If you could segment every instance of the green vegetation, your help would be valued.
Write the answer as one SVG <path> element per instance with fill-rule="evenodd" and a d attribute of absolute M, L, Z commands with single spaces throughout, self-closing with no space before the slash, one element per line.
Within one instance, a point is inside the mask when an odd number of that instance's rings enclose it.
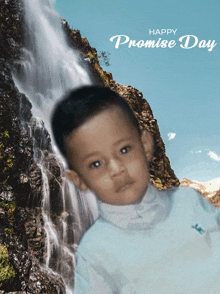
<path fill-rule="evenodd" d="M 14 163 L 13 165 L 13 154 L 8 154 L 8 158 L 6 162 L 7 162 L 6 165 L 6 166 L 3 171 L 4 172 L 8 170 L 8 169 L 13 167 Z"/>
<path fill-rule="evenodd" d="M 100 77 L 104 82 L 105 83 L 108 85 L 109 85 L 109 81 L 107 77 L 101 72 L 99 67 L 98 64 L 95 63 L 94 67 L 97 72 L 98 72 Z"/>
<path fill-rule="evenodd" d="M 10 236 L 15 235 L 14 229 L 12 228 L 5 228 L 5 232 L 9 234 Z"/>
<path fill-rule="evenodd" d="M 1 185 L 5 185 L 9 178 L 9 175 L 4 181 L 0 182 Z"/>
<path fill-rule="evenodd" d="M 155 184 L 153 184 L 155 188 L 160 189 L 166 190 L 168 188 L 165 186 L 163 186 L 161 179 L 157 178 L 154 183 Z"/>
<path fill-rule="evenodd" d="M 14 201 L 7 203 L 3 201 L 1 202 L 0 203 L 0 207 L 5 211 L 7 215 L 9 220 L 13 223 L 15 219 L 14 218 L 14 212 L 16 208 L 16 202 Z"/>
<path fill-rule="evenodd" d="M 4 284 L 2 283 L 7 281 L 8 280 L 12 280 L 10 281 L 11 283 L 16 275 L 16 271 L 15 273 L 13 266 L 11 266 L 8 259 L 8 255 L 7 248 L 3 246 L 0 246 L 0 287 Z"/>
<path fill-rule="evenodd" d="M 94 68 L 98 73 L 100 77 L 104 82 L 105 83 L 108 85 L 109 85 L 109 81 L 108 79 L 100 69 L 100 67 L 97 62 L 95 62 L 94 67 Z M 95 60 L 95 61 L 97 60 L 94 55 L 93 55 L 91 51 L 89 51 L 88 53 L 88 57 L 89 56 Z"/>
<path fill-rule="evenodd" d="M 9 152 L 5 152 L 6 147 L 10 146 L 10 136 L 9 131 L 4 129 L 5 128 L 0 128 L 0 160 L 2 160 L 4 168 L 2 168 L 2 175 L 1 179 L 0 184 L 6 184 L 6 183 L 10 177 L 10 175 L 8 174 L 13 167 L 14 165 L 14 149 L 13 147 L 9 147 L 10 151 L 10 154 Z"/>
<path fill-rule="evenodd" d="M 154 187 L 158 189 L 162 189 L 163 187 L 161 180 L 158 178 L 155 180 Z"/>
<path fill-rule="evenodd" d="M 91 51 L 89 51 L 88 54 L 88 56 L 92 57 L 90 58 L 95 58 Z"/>
<path fill-rule="evenodd" d="M 14 214 L 16 207 L 16 203 L 15 201 L 9 202 L 8 203 L 4 201 L 0 202 L 0 208 L 2 208 L 5 212 L 7 215 L 8 219 L 10 223 L 9 226 L 10 226 L 9 228 L 5 228 L 5 232 L 9 234 L 10 236 L 15 235 L 14 228 L 12 227 L 15 220 Z"/>
<path fill-rule="evenodd" d="M 4 135 L 6 138 L 10 138 L 9 134 L 7 130 L 4 131 Z"/>

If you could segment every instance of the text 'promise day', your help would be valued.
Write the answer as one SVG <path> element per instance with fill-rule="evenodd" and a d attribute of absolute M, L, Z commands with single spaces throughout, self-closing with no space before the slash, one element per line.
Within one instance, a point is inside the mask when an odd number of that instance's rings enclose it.
<path fill-rule="evenodd" d="M 115 48 L 118 49 L 120 45 L 121 46 L 127 44 L 128 48 L 134 47 L 141 48 L 174 48 L 177 44 L 175 40 L 167 40 L 160 38 L 157 40 L 140 40 L 138 41 L 134 40 L 130 40 L 129 36 L 125 35 L 116 35 L 110 38 L 110 42 L 115 42 Z M 218 44 L 213 40 L 200 40 L 194 35 L 183 35 L 185 36 L 181 36 L 178 40 L 180 43 L 180 47 L 184 49 L 191 49 L 197 46 L 199 47 L 197 48 L 207 48 L 209 52 L 213 50 L 213 48 Z"/>

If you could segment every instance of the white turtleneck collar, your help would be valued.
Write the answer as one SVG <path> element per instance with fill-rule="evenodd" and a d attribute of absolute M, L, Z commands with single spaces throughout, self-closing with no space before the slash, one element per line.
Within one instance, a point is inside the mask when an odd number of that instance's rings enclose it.
<path fill-rule="evenodd" d="M 100 217 L 115 225 L 124 229 L 139 230 L 146 229 L 150 229 L 158 223 L 165 220 L 170 212 L 171 206 L 170 200 L 167 192 L 165 191 L 160 191 L 156 189 L 150 184 L 148 184 L 148 188 L 141 202 L 137 204 L 123 205 L 113 205 L 101 202 L 98 203 Z"/>

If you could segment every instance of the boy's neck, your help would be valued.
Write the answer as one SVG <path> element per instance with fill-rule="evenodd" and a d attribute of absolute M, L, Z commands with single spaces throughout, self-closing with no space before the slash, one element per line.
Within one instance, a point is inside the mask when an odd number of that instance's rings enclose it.
<path fill-rule="evenodd" d="M 144 196 L 142 200 L 139 204 L 127 205 L 115 205 L 104 203 L 99 201 L 99 213 L 101 218 L 114 225 L 121 228 L 126 229 L 138 230 L 143 229 L 147 229 L 151 228 L 158 223 L 166 219 L 170 211 L 171 205 L 168 197 L 161 196 L 162 194 L 149 183 L 148 189 Z"/>

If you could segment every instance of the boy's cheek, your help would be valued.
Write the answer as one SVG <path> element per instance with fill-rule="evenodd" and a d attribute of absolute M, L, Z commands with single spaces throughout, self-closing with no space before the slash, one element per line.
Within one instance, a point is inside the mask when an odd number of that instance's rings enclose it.
<path fill-rule="evenodd" d="M 132 174 L 138 176 L 142 175 L 143 173 L 147 173 L 148 171 L 148 167 L 147 162 L 145 158 L 137 158 L 130 162 L 127 166 L 127 168 L 131 175 Z"/>
<path fill-rule="evenodd" d="M 110 179 L 108 178 L 104 178 L 103 181 L 105 183 L 110 183 Z"/>
<path fill-rule="evenodd" d="M 109 188 L 111 184 L 111 180 L 110 177 L 107 176 L 102 174 L 96 174 L 96 176 L 92 177 L 91 176 L 88 182 L 88 184 L 91 188 L 92 189 L 104 189 Z"/>

